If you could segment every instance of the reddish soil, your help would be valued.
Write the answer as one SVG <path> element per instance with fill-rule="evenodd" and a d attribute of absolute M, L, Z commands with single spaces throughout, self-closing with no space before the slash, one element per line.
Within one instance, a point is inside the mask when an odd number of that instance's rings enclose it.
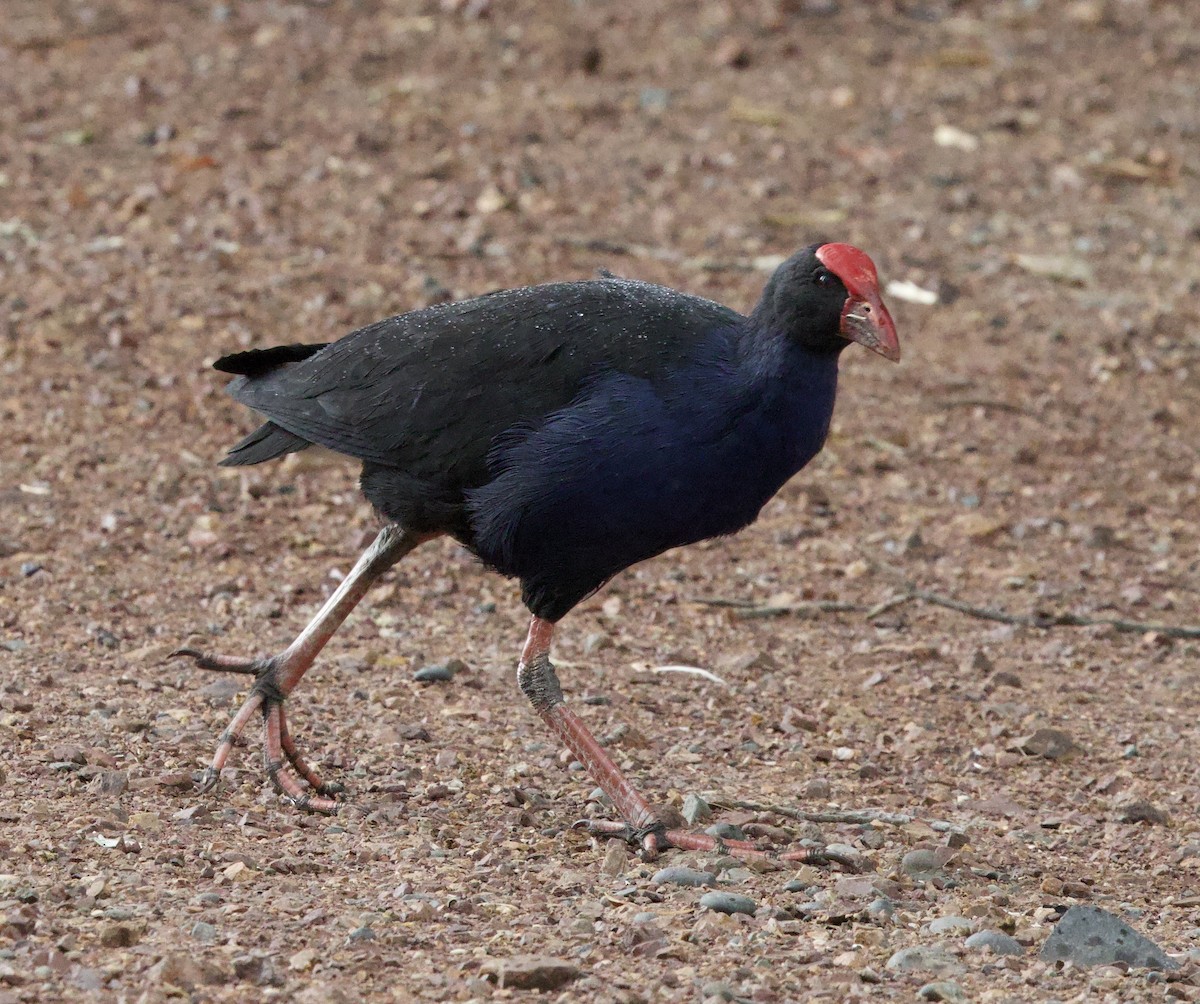
<path fill-rule="evenodd" d="M 1182 625 L 1200 623 L 1200 216 L 1200 23 L 1187 0 L 606 3 L 5 1 L 0 33 L 0 1000 L 463 1000 L 533 996 L 484 979 L 496 961 L 536 953 L 578 968 L 548 1000 L 909 1000 L 934 975 L 887 968 L 898 948 L 943 943 L 962 967 L 951 978 L 971 1001 L 1200 999 L 1188 954 L 1200 932 L 1196 640 L 1105 625 L 1040 627 L 982 619 L 981 610 Z M 889 296 L 905 349 L 901 366 L 848 350 L 830 445 L 740 536 L 671 553 L 626 573 L 564 621 L 556 654 L 568 696 L 598 735 L 615 733 L 615 755 L 664 803 L 695 793 L 827 811 L 873 808 L 910 816 L 908 823 L 811 824 L 734 809 L 717 816 L 855 847 L 865 869 L 726 873 L 729 890 L 755 899 L 758 915 L 726 917 L 699 908 L 701 890 L 651 883 L 655 868 L 568 829 L 581 814 L 605 815 L 517 693 L 513 672 L 526 621 L 515 589 L 447 542 L 418 550 L 363 604 L 289 703 L 295 735 L 323 772 L 348 784 L 350 806 L 333 820 L 297 813 L 266 785 L 256 745 L 236 751 L 221 786 L 202 796 L 192 787 L 244 685 L 164 658 L 183 642 L 229 654 L 268 654 L 288 643 L 376 527 L 349 465 L 306 457 L 243 471 L 214 464 L 255 418 L 224 396 L 212 360 L 242 347 L 331 339 L 363 323 L 442 298 L 609 269 L 748 307 L 770 259 L 823 236 L 869 250 L 886 278 L 938 294 L 933 306 Z M 1082 901 L 1119 913 L 1185 963 L 1172 977 L 1049 964 L 1036 957 L 1062 907 Z M 1027 953 L 1000 959 L 923 928 L 950 914 L 1016 934 Z M 916 588 L 965 603 L 969 613 L 913 598 L 868 618 L 865 610 Z M 455 658 L 467 664 L 451 683 L 418 685 L 413 670 Z M 924 847 L 944 866 L 922 878 L 900 863 Z M 726 682 L 647 670 L 671 663 L 710 669 Z M 896 905 L 890 919 L 866 910 L 883 893 Z M 670 853 L 663 864 L 703 864 L 704 855 Z"/>

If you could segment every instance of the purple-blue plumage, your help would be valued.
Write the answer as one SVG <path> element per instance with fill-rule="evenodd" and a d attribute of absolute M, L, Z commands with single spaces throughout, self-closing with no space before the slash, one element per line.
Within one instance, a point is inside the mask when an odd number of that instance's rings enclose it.
<path fill-rule="evenodd" d="M 554 621 L 622 569 L 671 548 L 734 532 L 751 523 L 776 491 L 821 449 L 835 402 L 837 354 L 815 354 L 800 345 L 763 339 L 776 358 L 753 368 L 735 356 L 744 331 L 725 329 L 712 332 L 699 356 L 658 383 L 614 372 L 593 381 L 576 400 L 533 427 L 502 438 L 489 456 L 494 479 L 467 493 L 474 551 L 493 568 L 522 580 L 524 603 L 537 615 Z"/>

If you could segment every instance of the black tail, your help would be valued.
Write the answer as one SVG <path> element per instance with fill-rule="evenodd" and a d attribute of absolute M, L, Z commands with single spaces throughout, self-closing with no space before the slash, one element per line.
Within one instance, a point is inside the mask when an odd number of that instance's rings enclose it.
<path fill-rule="evenodd" d="M 222 372 L 244 376 L 252 379 L 262 376 L 280 366 L 306 359 L 323 349 L 328 343 L 318 344 L 295 344 L 262 349 L 256 349 L 230 354 L 219 358 L 213 365 L 214 369 Z"/>
<path fill-rule="evenodd" d="M 213 364 L 217 371 L 238 375 L 244 379 L 232 381 L 229 390 L 237 399 L 239 387 L 267 375 L 281 366 L 307 359 L 326 347 L 326 343 L 318 344 L 296 344 L 244 351 L 223 356 Z M 290 432 L 271 422 L 267 422 L 230 449 L 228 455 L 220 462 L 220 466 L 237 466 L 257 464 L 305 449 L 312 444 L 307 440 Z"/>
<path fill-rule="evenodd" d="M 230 449 L 227 456 L 219 462 L 221 466 L 240 466 L 257 464 L 299 451 L 311 446 L 311 442 L 289 432 L 271 422 L 267 422 Z"/>

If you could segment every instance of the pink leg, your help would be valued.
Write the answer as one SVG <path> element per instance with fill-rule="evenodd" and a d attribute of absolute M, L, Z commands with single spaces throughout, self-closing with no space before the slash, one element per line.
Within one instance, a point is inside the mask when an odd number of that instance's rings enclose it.
<path fill-rule="evenodd" d="M 610 799 L 623 822 L 586 820 L 576 824 L 596 835 L 621 837 L 639 846 L 643 858 L 650 861 L 665 847 L 728 853 L 740 858 L 775 858 L 750 841 L 723 840 L 707 834 L 680 829 L 668 829 L 648 802 L 624 775 L 580 719 L 564 704 L 561 689 L 549 657 L 554 625 L 536 616 L 532 619 L 518 669 L 518 684 L 540 717 L 565 744 Z M 814 849 L 787 853 L 781 860 L 815 863 L 834 861 L 851 866 L 846 859 Z"/>
<path fill-rule="evenodd" d="M 321 650 L 379 576 L 417 546 L 437 535 L 410 534 L 394 524 L 386 525 L 318 613 L 285 651 L 269 659 L 249 660 L 205 654 L 193 649 L 178 649 L 171 656 L 191 656 L 201 668 L 252 675 L 257 677 L 249 696 L 221 736 L 213 759 L 200 782 L 201 792 L 214 786 L 233 746 L 256 711 L 260 711 L 264 721 L 264 751 L 268 776 L 297 806 L 320 812 L 335 812 L 338 804 L 326 796 L 340 790 L 340 786 L 324 784 L 300 755 L 289 732 L 282 708 L 285 698 L 295 688 Z M 284 766 L 284 757 L 316 792 L 306 791 L 292 772 Z"/>
<path fill-rule="evenodd" d="M 324 783 L 298 751 L 288 729 L 286 714 L 282 705 L 278 706 L 281 748 L 283 753 L 295 769 L 318 795 L 332 795 L 344 791 L 344 786 L 337 782 Z"/>

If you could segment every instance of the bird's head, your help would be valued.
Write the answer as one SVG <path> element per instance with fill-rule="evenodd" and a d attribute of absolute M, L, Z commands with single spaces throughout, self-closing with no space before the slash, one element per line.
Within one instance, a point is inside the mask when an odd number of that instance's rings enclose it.
<path fill-rule="evenodd" d="M 782 329 L 813 349 L 838 351 L 849 342 L 856 342 L 895 362 L 900 359 L 900 346 L 894 322 L 882 300 L 876 268 L 870 258 L 856 247 L 843 243 L 820 243 L 801 250 L 779 266 L 769 282 L 755 311 L 756 318 L 774 329 Z"/>

